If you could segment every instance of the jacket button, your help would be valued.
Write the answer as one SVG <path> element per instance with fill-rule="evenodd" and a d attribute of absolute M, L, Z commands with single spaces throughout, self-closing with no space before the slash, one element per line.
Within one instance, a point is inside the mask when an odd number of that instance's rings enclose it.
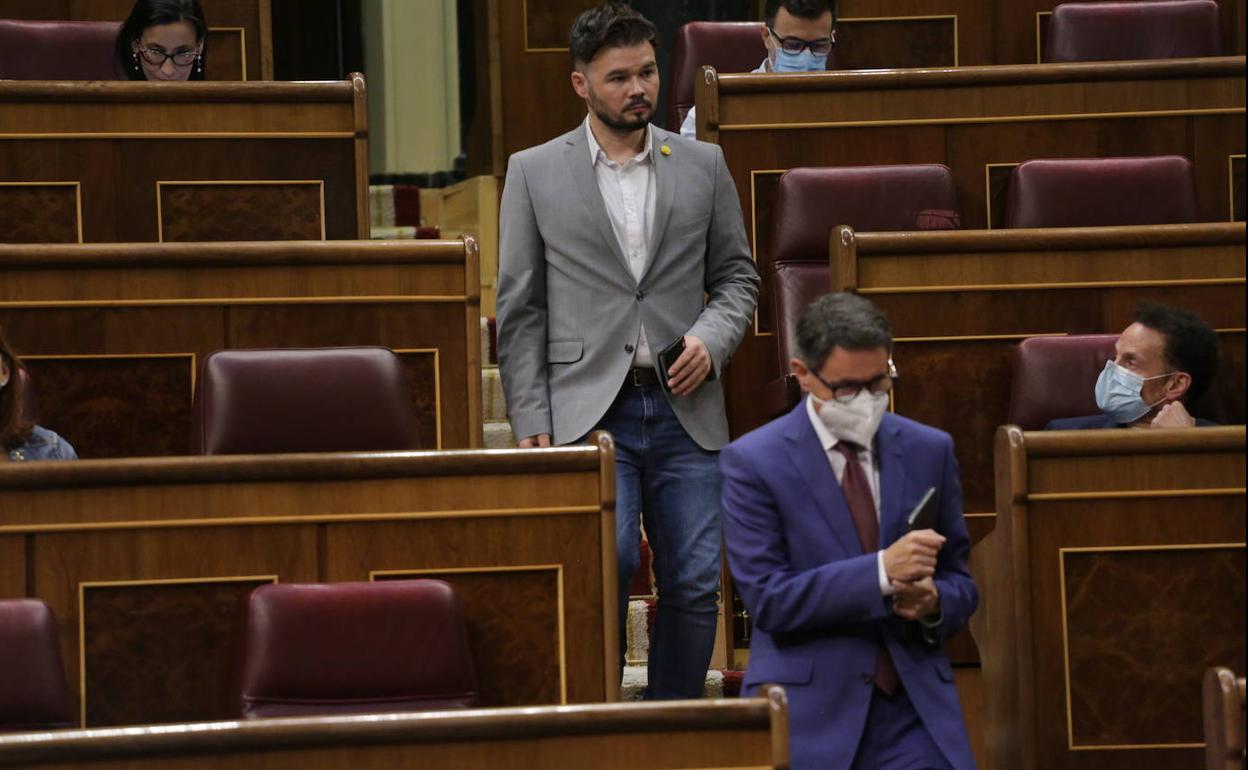
<path fill-rule="evenodd" d="M 630 344 L 626 344 L 624 347 L 625 352 L 631 354 L 634 352 L 634 346 Z"/>
<path fill-rule="evenodd" d="M 868 673 L 862 673 L 861 678 L 864 684 L 870 685 L 873 684 L 873 676 Z"/>
<path fill-rule="evenodd" d="M 644 293 L 640 291 L 638 291 L 635 296 L 636 296 L 637 301 L 641 302 L 644 298 Z"/>

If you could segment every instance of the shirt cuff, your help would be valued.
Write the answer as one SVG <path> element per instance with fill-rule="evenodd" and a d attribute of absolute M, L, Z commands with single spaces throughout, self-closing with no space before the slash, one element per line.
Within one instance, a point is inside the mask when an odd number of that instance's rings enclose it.
<path fill-rule="evenodd" d="M 884 551 L 877 551 L 877 567 L 878 581 L 882 597 L 887 597 L 892 596 L 895 592 L 887 575 L 884 565 Z"/>

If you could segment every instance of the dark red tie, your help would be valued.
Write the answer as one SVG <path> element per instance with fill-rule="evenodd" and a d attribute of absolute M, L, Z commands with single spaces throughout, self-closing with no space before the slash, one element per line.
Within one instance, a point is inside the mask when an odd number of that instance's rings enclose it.
<path fill-rule="evenodd" d="M 857 445 L 839 440 L 835 447 L 845 459 L 845 466 L 841 482 L 841 488 L 847 503 L 864 552 L 869 553 L 879 550 L 879 523 L 870 484 L 859 461 Z M 873 679 L 874 685 L 887 695 L 893 695 L 899 685 L 899 677 L 887 649 L 881 641 L 878 650 Z"/>

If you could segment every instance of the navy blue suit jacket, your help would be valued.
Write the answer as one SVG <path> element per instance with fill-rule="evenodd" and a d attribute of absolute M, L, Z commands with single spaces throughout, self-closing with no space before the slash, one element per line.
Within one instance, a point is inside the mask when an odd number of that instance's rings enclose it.
<path fill-rule="evenodd" d="M 793 770 L 843 770 L 850 767 L 868 715 L 878 639 L 883 638 L 909 696 L 937 745 L 956 770 L 975 768 L 949 660 L 939 645 L 925 644 L 914 625 L 894 615 L 879 588 L 876 553 L 864 553 L 844 497 L 802 402 L 792 412 L 737 440 L 721 451 L 723 526 L 731 570 L 754 625 L 743 695 L 764 683 L 778 683 L 787 690 L 790 708 L 791 760 Z M 943 620 L 937 635 L 941 641 L 964 626 L 976 607 L 979 595 L 965 565 L 970 546 L 963 515 L 961 490 L 951 436 L 894 414 L 886 414 L 876 435 L 880 472 L 880 544 L 884 548 L 906 533 L 906 516 L 930 486 L 937 489 L 940 533 L 946 537 L 935 574 Z"/>

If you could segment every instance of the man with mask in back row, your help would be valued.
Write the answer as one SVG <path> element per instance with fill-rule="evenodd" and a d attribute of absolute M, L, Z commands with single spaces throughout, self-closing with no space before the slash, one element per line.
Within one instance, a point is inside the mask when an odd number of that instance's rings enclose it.
<path fill-rule="evenodd" d="M 836 0 L 768 0 L 765 16 L 765 26 L 760 30 L 768 56 L 752 73 L 820 72 L 826 70 L 828 58 L 835 43 Z M 681 125 L 680 132 L 683 137 L 696 139 L 696 106 L 690 109 Z"/>
<path fill-rule="evenodd" d="M 1179 308 L 1145 303 L 1137 309 L 1134 322 L 1121 333 L 1115 344 L 1115 357 L 1107 362 L 1095 385 L 1096 404 L 1102 413 L 1096 415 L 1055 419 L 1046 424 L 1046 430 L 1075 430 L 1129 427 L 1176 428 L 1211 426 L 1215 424 L 1192 416 L 1188 408 L 1207 391 L 1214 379 L 1218 362 L 1217 335 L 1209 326 L 1188 311 Z"/>
<path fill-rule="evenodd" d="M 807 397 L 790 413 L 736 440 L 721 452 L 723 530 L 732 573 L 754 625 L 743 695 L 766 683 L 782 684 L 788 695 L 793 770 L 972 770 L 975 766 L 948 657 L 943 642 L 965 625 L 978 603 L 976 587 L 965 565 L 970 550 L 953 442 L 948 434 L 887 411 L 896 370 L 891 358 L 892 336 L 886 317 L 869 300 L 849 292 L 823 295 L 804 312 L 797 326 L 797 356 L 789 364 Z M 911 523 L 908 514 L 917 509 L 927 515 Z"/>

